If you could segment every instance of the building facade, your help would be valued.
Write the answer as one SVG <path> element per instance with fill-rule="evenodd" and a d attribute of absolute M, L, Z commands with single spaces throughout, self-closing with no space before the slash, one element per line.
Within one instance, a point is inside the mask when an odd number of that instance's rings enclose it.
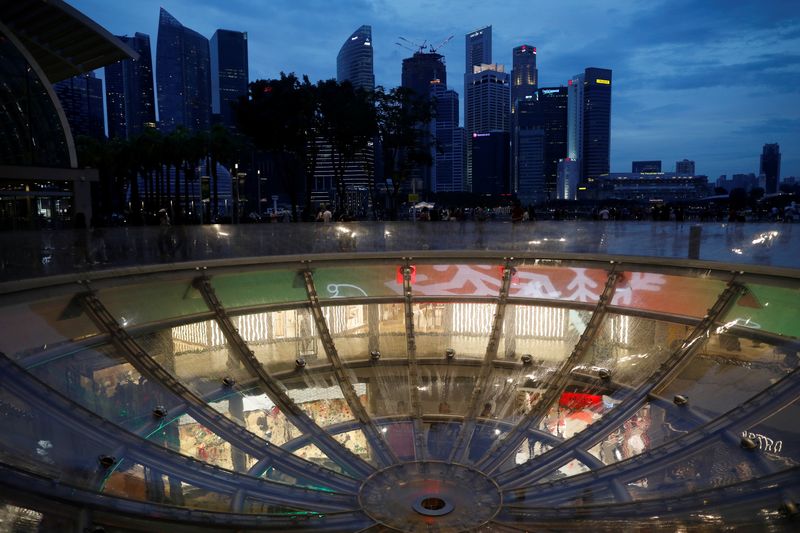
<path fill-rule="evenodd" d="M 211 122 L 211 71 L 209 41 L 198 33 L 184 26 L 163 8 L 161 8 L 158 31 L 156 63 L 156 72 L 159 118 L 159 129 L 167 134 L 180 125 L 194 131 L 208 129 Z"/>
<path fill-rule="evenodd" d="M 582 171 L 582 179 L 590 183 L 601 175 L 608 174 L 610 166 L 612 73 L 609 69 L 591 67 L 584 70 L 584 77 L 582 151 L 581 161 Z"/>
<path fill-rule="evenodd" d="M 668 202 L 686 200 L 696 200 L 710 195 L 712 191 L 706 176 L 686 176 L 663 172 L 659 173 L 611 173 L 600 176 L 594 183 L 598 199 L 608 199 L 653 202 Z"/>
<path fill-rule="evenodd" d="M 472 138 L 473 164 L 473 187 L 472 192 L 476 193 L 493 195 L 509 193 L 510 178 L 509 165 L 509 133 L 505 131 L 490 131 L 481 133 L 474 133 Z"/>
<path fill-rule="evenodd" d="M 571 161 L 576 161 L 580 164 L 583 154 L 584 90 L 584 85 L 585 75 L 582 73 L 574 76 L 568 81 L 568 131 L 567 154 Z"/>
<path fill-rule="evenodd" d="M 764 144 L 760 160 L 760 169 L 759 173 L 765 175 L 765 192 L 769 194 L 778 192 L 778 184 L 780 180 L 780 173 L 781 157 L 780 148 L 778 143 Z"/>
<path fill-rule="evenodd" d="M 662 170 L 662 162 L 659 160 L 651 160 L 647 161 L 632 161 L 631 172 L 636 173 L 660 173 Z"/>
<path fill-rule="evenodd" d="M 679 175 L 695 175 L 695 162 L 687 159 L 683 159 L 682 161 L 677 161 L 675 167 L 675 173 Z"/>
<path fill-rule="evenodd" d="M 522 45 L 512 49 L 511 96 L 511 113 L 515 114 L 515 107 L 517 102 L 527 99 L 531 99 L 535 96 L 538 85 L 537 52 L 536 47 L 529 45 Z"/>
<path fill-rule="evenodd" d="M 459 127 L 459 97 L 457 92 L 447 88 L 443 83 L 434 83 L 430 86 L 435 112 L 431 127 L 435 136 L 436 142 L 432 182 L 432 189 L 436 192 L 460 192 L 464 190 L 464 128 Z"/>
<path fill-rule="evenodd" d="M 467 169 L 466 190 L 472 190 L 472 142 L 476 133 L 484 133 L 502 131 L 509 132 L 509 115 L 510 79 L 509 74 L 505 73 L 503 65 L 493 64 L 484 64 L 473 68 L 473 73 L 466 77 L 466 89 L 465 100 L 466 104 L 465 123 L 465 130 L 468 144 L 467 149 Z"/>
<path fill-rule="evenodd" d="M 557 169 L 557 199 L 562 200 L 577 200 L 577 192 L 580 179 L 580 167 L 577 161 L 570 158 L 566 158 L 559 161 Z"/>
<path fill-rule="evenodd" d="M 247 33 L 220 29 L 215 32 L 210 41 L 211 89 L 211 104 L 212 112 L 222 124 L 229 128 L 235 128 L 235 113 L 234 104 L 242 97 L 247 96 L 249 78 Z"/>
<path fill-rule="evenodd" d="M 545 182 L 545 133 L 543 129 L 537 128 L 520 128 L 517 132 L 517 141 L 515 145 L 515 159 L 517 167 L 515 189 L 518 198 L 525 203 L 535 203 L 544 200 Z"/>
<path fill-rule="evenodd" d="M 371 91 L 375 88 L 373 58 L 372 33 L 370 25 L 362 25 L 347 39 L 340 49 L 337 58 L 337 82 L 349 81 L 356 87 Z"/>
<path fill-rule="evenodd" d="M 149 35 L 137 32 L 133 37 L 119 36 L 118 38 L 139 54 L 138 59 L 123 60 L 108 66 L 104 70 L 106 89 L 106 107 L 108 131 L 108 137 L 124 139 L 130 138 L 140 133 L 147 127 L 156 127 L 154 84 L 150 40 Z"/>
<path fill-rule="evenodd" d="M 442 54 L 435 53 L 415 52 L 412 57 L 404 59 L 402 63 L 401 86 L 413 90 L 418 97 L 424 99 L 430 99 L 430 90 L 432 82 L 447 86 L 447 80 L 446 66 Z"/>
<path fill-rule="evenodd" d="M 53 84 L 54 89 L 60 101 L 69 123 L 73 137 L 86 136 L 98 139 L 105 139 L 105 130 L 103 112 L 103 95 L 102 82 L 92 71 Z"/>

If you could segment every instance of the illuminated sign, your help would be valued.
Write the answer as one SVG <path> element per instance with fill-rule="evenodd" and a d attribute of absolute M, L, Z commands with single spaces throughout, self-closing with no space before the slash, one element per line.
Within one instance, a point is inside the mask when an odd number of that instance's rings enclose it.
<path fill-rule="evenodd" d="M 585 187 L 578 187 L 578 190 L 584 191 L 587 190 L 587 187 L 583 186 Z"/>
<path fill-rule="evenodd" d="M 596 79 L 596 82 L 597 84 L 610 85 L 610 80 L 604 79 Z"/>

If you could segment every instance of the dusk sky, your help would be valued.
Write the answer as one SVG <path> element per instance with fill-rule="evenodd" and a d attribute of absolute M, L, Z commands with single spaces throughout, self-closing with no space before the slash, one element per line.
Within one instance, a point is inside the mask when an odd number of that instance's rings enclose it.
<path fill-rule="evenodd" d="M 763 143 L 779 142 L 782 155 L 781 177 L 800 176 L 800 7 L 797 0 L 607 0 L 600 2 L 577 0 L 543 1 L 339 0 L 138 0 L 134 2 L 99 0 L 66 0 L 114 34 L 148 33 L 155 53 L 159 7 L 164 7 L 183 24 L 209 37 L 219 28 L 249 32 L 250 79 L 277 77 L 281 71 L 308 74 L 313 81 L 335 77 L 337 51 L 358 25 L 369 24 L 373 29 L 376 83 L 389 88 L 400 83 L 401 61 L 411 53 L 395 45 L 399 37 L 437 44 L 451 35 L 456 36 L 440 51 L 447 59 L 448 85 L 461 95 L 463 112 L 464 34 L 484 25 L 493 25 L 493 60 L 510 68 L 512 47 L 526 43 L 537 47 L 540 86 L 559 86 L 589 65 L 613 69 L 611 172 L 629 172 L 631 159 L 662 159 L 665 172 L 674 170 L 674 161 L 686 158 L 696 160 L 698 173 L 707 174 L 712 181 L 722 174 L 757 172 Z"/>

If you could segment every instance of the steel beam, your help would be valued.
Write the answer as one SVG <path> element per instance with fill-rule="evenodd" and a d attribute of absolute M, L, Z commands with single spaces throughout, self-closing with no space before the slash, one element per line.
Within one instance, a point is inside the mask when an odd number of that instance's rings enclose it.
<path fill-rule="evenodd" d="M 401 268 L 403 283 L 404 313 L 407 342 L 407 347 L 409 382 L 411 402 L 411 414 L 416 460 L 423 460 L 427 459 L 427 449 L 425 439 L 424 427 L 422 421 L 422 408 L 419 393 L 420 380 L 416 352 L 416 345 L 414 329 L 414 319 L 412 301 L 411 269 L 410 258 L 404 258 L 405 263 Z"/>
<path fill-rule="evenodd" d="M 398 459 L 382 436 L 380 431 L 359 399 L 352 384 L 347 376 L 321 308 L 311 271 L 305 269 L 303 276 L 312 314 L 327 357 L 332 366 L 334 375 L 341 389 L 345 399 L 352 413 L 361 424 L 361 428 L 374 454 L 377 463 L 382 467 L 397 463 Z"/>
<path fill-rule="evenodd" d="M 609 275 L 594 312 L 580 338 L 569 357 L 565 360 L 557 371 L 552 374 L 545 385 L 546 392 L 541 400 L 520 421 L 515 428 L 499 441 L 494 444 L 481 460 L 477 464 L 478 468 L 488 474 L 492 473 L 512 455 L 527 437 L 530 428 L 537 427 L 554 402 L 558 401 L 560 395 L 569 378 L 570 370 L 583 358 L 585 350 L 591 343 L 597 334 L 605 316 L 605 309 L 613 297 L 619 275 L 616 271 L 616 265 L 612 265 Z"/>
<path fill-rule="evenodd" d="M 588 449 L 636 413 L 647 400 L 648 396 L 653 390 L 670 382 L 677 374 L 674 369 L 683 369 L 687 365 L 714 323 L 733 306 L 742 289 L 735 281 L 735 274 L 703 319 L 651 377 L 630 394 L 608 414 L 592 425 L 590 431 L 584 431 L 576 435 L 565 444 L 549 451 L 538 458 L 535 464 L 525 464 L 497 476 L 497 480 L 503 489 L 518 486 L 531 484 L 570 459 L 576 449 Z"/>
<path fill-rule="evenodd" d="M 257 458 L 267 458 L 282 471 L 293 476 L 317 480 L 321 484 L 338 490 L 353 491 L 357 485 L 357 481 L 300 458 L 287 451 L 275 446 L 244 428 L 215 410 L 200 397 L 190 390 L 156 362 L 119 324 L 93 293 L 87 292 L 80 297 L 88 316 L 104 331 L 110 335 L 113 343 L 120 351 L 121 355 L 145 377 L 161 384 L 187 404 L 189 414 L 201 423 L 241 450 Z"/>
<path fill-rule="evenodd" d="M 211 310 L 215 313 L 215 318 L 228 343 L 251 374 L 259 379 L 267 395 L 283 412 L 286 416 L 300 431 L 313 435 L 314 442 L 326 455 L 339 464 L 349 473 L 359 478 L 366 477 L 376 470 L 374 468 L 334 439 L 331 435 L 318 426 L 288 395 L 281 384 L 270 375 L 240 335 L 217 296 L 207 277 L 195 278 L 194 284 Z"/>
<path fill-rule="evenodd" d="M 4 387 L 36 409 L 46 413 L 76 431 L 99 444 L 107 444 L 110 456 L 141 464 L 201 488 L 220 493 L 232 493 L 242 489 L 252 496 L 277 505 L 289 505 L 311 510 L 328 511 L 355 509 L 358 505 L 354 494 L 336 493 L 309 489 L 277 483 L 224 469 L 186 456 L 139 437 L 81 406 L 26 372 L 7 357 L 0 355 L 0 374 L 3 378 Z M 98 465 L 97 476 L 105 479 L 109 472 Z M 75 449 L 73 453 L 80 454 L 80 450 Z"/>
<path fill-rule="evenodd" d="M 479 413 L 479 404 L 489 384 L 493 368 L 493 363 L 497 356 L 500 337 L 503 329 L 503 323 L 512 276 L 512 258 L 504 258 L 503 273 L 502 281 L 498 296 L 496 310 L 489 338 L 487 344 L 485 355 L 476 383 L 473 389 L 467 411 L 449 457 L 449 462 L 461 463 L 466 452 L 467 448 L 476 426 L 476 419 Z"/>

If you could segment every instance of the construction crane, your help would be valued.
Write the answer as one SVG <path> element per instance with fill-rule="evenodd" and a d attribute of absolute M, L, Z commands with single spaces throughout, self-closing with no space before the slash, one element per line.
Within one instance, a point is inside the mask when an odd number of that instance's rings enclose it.
<path fill-rule="evenodd" d="M 429 49 L 431 53 L 435 53 L 444 46 L 451 40 L 454 38 L 454 35 L 451 35 L 448 37 L 439 44 L 434 47 L 435 46 L 429 46 Z"/>

